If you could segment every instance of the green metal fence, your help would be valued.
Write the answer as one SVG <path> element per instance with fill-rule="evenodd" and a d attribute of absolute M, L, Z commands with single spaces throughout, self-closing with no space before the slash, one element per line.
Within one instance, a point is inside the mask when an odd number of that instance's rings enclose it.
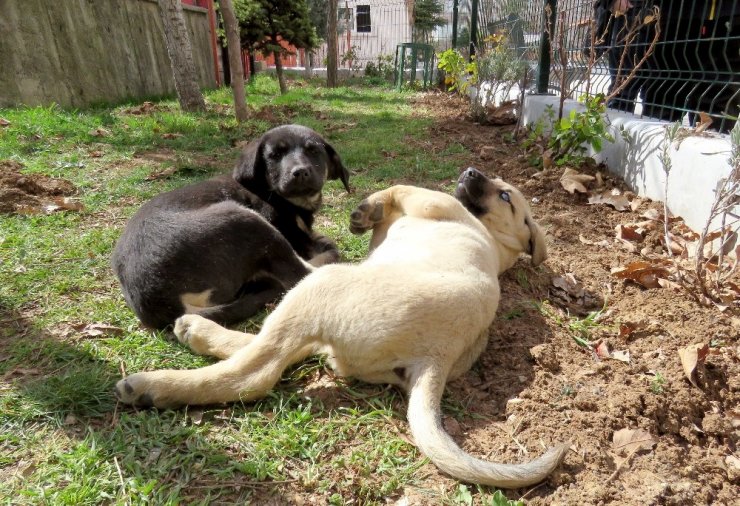
<path fill-rule="evenodd" d="M 611 97 L 607 105 L 611 108 L 641 116 L 671 121 L 683 120 L 693 125 L 708 117 L 712 119 L 710 129 L 726 132 L 733 126 L 740 110 L 740 2 L 732 0 L 633 0 L 620 4 L 618 0 L 479 0 L 477 41 L 497 32 L 505 31 L 522 56 L 537 66 L 538 74 L 534 87 L 538 93 L 566 94 L 570 98 L 601 93 Z M 468 0 L 464 5 L 473 7 L 475 0 Z M 468 16 L 468 27 L 474 25 Z M 457 31 L 464 32 L 464 26 Z"/>
<path fill-rule="evenodd" d="M 340 0 L 338 41 L 341 65 L 360 73 L 370 65 L 375 68 L 393 63 L 399 44 L 416 43 L 431 45 L 437 53 L 453 47 L 467 55 L 485 50 L 487 37 L 503 34 L 522 59 L 528 62 L 537 77 L 531 84 L 532 92 L 562 94 L 574 99 L 584 94 L 610 94 L 609 107 L 641 116 L 673 121 L 683 119 L 695 125 L 703 113 L 713 119 L 712 129 L 726 132 L 732 127 L 740 109 L 740 0 L 621 0 L 627 7 L 620 16 L 610 11 L 619 0 Z M 421 61 L 403 66 L 406 73 L 418 70 L 420 77 L 426 62 Z M 442 7 L 436 16 L 442 21 L 430 22 L 430 3 Z M 317 60 L 320 67 L 325 55 L 320 48 Z M 632 76 L 624 86 L 626 76 Z"/>

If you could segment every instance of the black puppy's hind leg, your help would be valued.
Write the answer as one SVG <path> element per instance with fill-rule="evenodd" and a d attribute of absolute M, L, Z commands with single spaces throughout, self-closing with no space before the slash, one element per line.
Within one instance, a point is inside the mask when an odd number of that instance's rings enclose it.
<path fill-rule="evenodd" d="M 265 305 L 276 300 L 295 285 L 313 269 L 311 265 L 301 259 L 292 249 L 276 251 L 268 258 L 270 278 L 262 278 L 245 283 L 236 299 L 230 302 L 198 310 L 194 313 L 214 321 L 227 325 L 243 321 L 253 316 L 263 309 Z"/>
<path fill-rule="evenodd" d="M 192 313 L 224 325 L 228 325 L 241 322 L 253 316 L 263 309 L 265 305 L 279 298 L 285 291 L 281 284 L 271 279 L 263 279 L 245 284 L 236 299 L 226 303 L 200 309 Z"/>

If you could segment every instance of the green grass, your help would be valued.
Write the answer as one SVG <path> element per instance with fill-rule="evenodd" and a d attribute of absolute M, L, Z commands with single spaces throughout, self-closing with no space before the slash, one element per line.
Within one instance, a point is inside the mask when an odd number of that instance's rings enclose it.
<path fill-rule="evenodd" d="M 292 369 L 269 397 L 256 403 L 174 411 L 138 411 L 115 404 L 112 386 L 123 373 L 160 368 L 194 368 L 210 363 L 175 343 L 168 334 L 143 331 L 124 301 L 109 265 L 111 251 L 127 219 L 151 196 L 229 170 L 238 155 L 237 143 L 254 138 L 274 125 L 257 112 L 265 108 L 280 122 L 297 122 L 318 130 L 335 146 L 352 175 L 353 193 L 347 194 L 338 182 L 329 182 L 317 228 L 337 241 L 346 261 L 356 261 L 366 256 L 368 237 L 348 233 L 348 213 L 367 194 L 396 182 L 410 182 L 446 189 L 457 174 L 465 147 L 454 142 L 435 153 L 425 142 L 432 119 L 409 103 L 409 94 L 378 88 L 349 87 L 326 89 L 307 83 L 280 97 L 276 81 L 262 76 L 249 85 L 248 100 L 254 119 L 238 125 L 231 116 L 231 90 L 221 89 L 207 93 L 208 112 L 186 115 L 173 100 L 157 101 L 145 114 L 132 114 L 140 104 L 66 111 L 56 106 L 0 109 L 0 116 L 11 123 L 0 130 L 0 159 L 22 162 L 26 173 L 65 178 L 77 186 L 84 208 L 81 212 L 0 216 L 0 497 L 3 504 L 178 504 L 243 503 L 293 493 L 332 503 L 382 503 L 422 479 L 419 469 L 426 462 L 405 439 L 404 398 L 394 390 L 334 380 L 321 359 L 313 359 Z M 99 336 L 85 333 L 85 325 L 101 322 L 113 328 Z M 253 332 L 259 329 L 264 313 L 239 327 Z M 446 399 L 444 408 L 458 416 L 465 416 L 461 405 Z M 310 388 L 320 377 L 330 391 L 326 396 Z M 149 177 L 166 169 L 175 169 L 168 177 Z M 494 497 L 482 488 L 482 502 Z"/>

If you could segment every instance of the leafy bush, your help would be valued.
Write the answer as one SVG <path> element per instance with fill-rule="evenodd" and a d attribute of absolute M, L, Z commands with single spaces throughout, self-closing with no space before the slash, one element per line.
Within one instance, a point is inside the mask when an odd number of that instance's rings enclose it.
<path fill-rule="evenodd" d="M 437 54 L 438 62 L 437 67 L 445 72 L 445 83 L 448 87 L 448 91 L 456 91 L 460 94 L 464 95 L 471 84 L 477 83 L 477 66 L 475 60 L 468 62 L 459 51 L 453 49 L 449 49 L 441 53 Z"/>
<path fill-rule="evenodd" d="M 393 56 L 389 55 L 378 55 L 376 59 L 378 62 L 369 61 L 366 65 L 364 73 L 366 77 L 370 78 L 377 79 L 381 82 L 385 81 L 390 82 L 392 81 L 394 73 Z"/>
<path fill-rule="evenodd" d="M 567 163 L 579 163 L 585 156 L 589 144 L 595 152 L 601 152 L 604 140 L 614 143 L 614 139 L 607 129 L 607 123 L 603 115 L 606 109 L 604 94 L 599 94 L 594 96 L 583 95 L 580 100 L 586 106 L 584 111 L 571 110 L 568 116 L 563 117 L 552 124 L 552 130 L 548 143 L 548 147 L 551 151 L 551 157 L 553 162 L 559 165 Z"/>

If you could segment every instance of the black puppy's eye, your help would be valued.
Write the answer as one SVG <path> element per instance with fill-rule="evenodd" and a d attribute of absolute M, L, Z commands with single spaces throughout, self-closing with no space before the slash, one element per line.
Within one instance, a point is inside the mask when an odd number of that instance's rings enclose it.
<path fill-rule="evenodd" d="M 500 198 L 506 202 L 510 202 L 511 201 L 510 196 L 510 194 L 506 191 L 501 191 L 500 194 Z"/>

